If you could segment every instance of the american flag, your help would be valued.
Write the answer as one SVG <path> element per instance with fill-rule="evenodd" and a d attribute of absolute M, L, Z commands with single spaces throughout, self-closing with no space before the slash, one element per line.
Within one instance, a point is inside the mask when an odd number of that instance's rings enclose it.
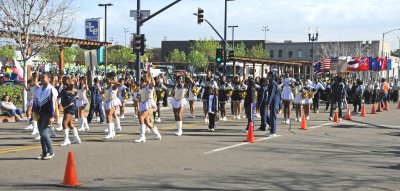
<path fill-rule="evenodd" d="M 323 63 L 321 68 L 325 71 L 330 71 L 331 66 L 331 62 L 332 62 L 331 58 L 325 58 L 324 60 L 323 58 Z"/>

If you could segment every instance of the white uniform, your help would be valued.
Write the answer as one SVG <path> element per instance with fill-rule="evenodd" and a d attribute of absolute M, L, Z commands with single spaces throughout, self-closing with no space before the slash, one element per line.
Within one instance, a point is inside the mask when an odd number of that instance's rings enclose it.
<path fill-rule="evenodd" d="M 306 96 L 308 97 L 304 99 L 303 103 L 307 105 L 308 105 L 313 103 L 313 99 L 308 96 Z M 310 85 L 306 85 L 308 86 L 305 86 L 302 88 L 307 87 L 309 91 L 308 91 L 309 93 L 312 89 L 312 86 Z"/>
<path fill-rule="evenodd" d="M 121 103 L 117 96 L 118 90 L 119 89 L 114 90 L 113 91 L 112 86 L 111 86 L 105 90 L 106 97 L 105 100 L 105 106 L 106 110 L 110 110 L 112 108 L 117 107 L 121 105 Z"/>
<path fill-rule="evenodd" d="M 187 91 L 189 91 L 189 95 L 188 100 L 191 101 L 196 101 L 197 99 L 197 95 L 194 95 L 192 91 L 193 86 L 194 87 L 197 88 L 201 90 L 201 87 L 195 87 L 194 85 Z"/>
<path fill-rule="evenodd" d="M 33 105 L 33 101 L 35 97 L 35 93 L 37 88 L 36 86 L 33 86 L 29 88 L 29 91 L 27 91 L 27 98 L 29 99 L 26 104 L 26 107 L 32 106 Z"/>
<path fill-rule="evenodd" d="M 124 103 L 125 100 L 123 96 L 122 97 L 122 92 L 125 91 L 126 91 L 127 87 L 125 86 L 120 86 L 118 89 L 118 94 L 117 94 L 119 99 L 121 103 Z"/>
<path fill-rule="evenodd" d="M 187 104 L 187 102 L 185 98 L 185 95 L 188 90 L 188 89 L 184 87 L 178 88 L 178 86 L 176 86 L 174 92 L 175 90 L 175 94 L 174 97 L 170 102 L 173 108 L 177 108 L 182 107 Z"/>
<path fill-rule="evenodd" d="M 85 86 L 81 86 L 83 87 L 77 91 L 78 96 L 77 97 L 78 99 L 76 101 L 76 105 L 78 108 L 83 106 L 84 105 L 88 103 L 87 95 L 86 97 L 87 92 L 85 88 Z"/>
<path fill-rule="evenodd" d="M 149 87 L 149 85 L 145 85 L 147 86 L 143 88 L 141 87 L 139 91 L 140 97 L 140 104 L 139 108 L 140 112 L 143 112 L 147 110 L 152 108 L 153 109 L 157 109 L 156 103 L 155 102 L 153 98 L 154 96 L 155 91 L 154 87 L 152 88 Z"/>
<path fill-rule="evenodd" d="M 294 104 L 304 104 L 304 100 L 302 96 L 302 86 L 297 86 L 295 87 L 298 91 L 297 93 L 294 97 Z"/>
<path fill-rule="evenodd" d="M 281 97 L 284 101 L 292 101 L 294 99 L 294 95 L 293 95 L 291 86 L 292 82 L 294 82 L 296 81 L 292 78 L 283 78 L 282 83 L 283 83 L 282 86 L 283 87 Z"/>

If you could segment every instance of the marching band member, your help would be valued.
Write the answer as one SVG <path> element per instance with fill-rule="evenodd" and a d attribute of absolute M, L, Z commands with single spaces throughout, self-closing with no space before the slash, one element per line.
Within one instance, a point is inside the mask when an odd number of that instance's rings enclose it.
<path fill-rule="evenodd" d="M 165 94 L 167 91 L 167 87 L 161 82 L 162 80 L 157 77 L 154 78 L 156 84 L 155 89 L 157 97 L 156 103 L 157 107 L 158 108 L 154 111 L 153 112 L 153 118 L 154 118 L 156 122 L 161 122 L 161 108 L 164 98 Z M 157 118 L 156 116 L 157 113 Z"/>
<path fill-rule="evenodd" d="M 202 82 L 201 86 L 202 88 L 202 95 L 203 107 L 204 117 L 205 117 L 204 121 L 206 124 L 209 123 L 207 107 L 209 94 L 209 89 L 213 88 L 218 89 L 218 87 L 217 83 L 213 80 L 212 76 L 212 72 L 210 70 L 207 72 L 207 76 L 206 79 Z"/>
<path fill-rule="evenodd" d="M 189 91 L 189 98 L 188 96 L 190 110 L 191 116 L 191 118 L 195 118 L 194 107 L 194 103 L 197 99 L 197 95 L 198 95 L 201 89 L 201 88 L 196 86 L 195 82 L 192 80 L 188 80 L 186 83 L 188 87 Z M 189 72 L 189 78 L 191 74 Z"/>
<path fill-rule="evenodd" d="M 146 130 L 146 126 L 150 128 L 152 128 L 151 129 L 155 135 L 155 139 L 157 140 L 161 140 L 161 136 L 156 126 L 150 122 L 150 116 L 153 112 L 154 109 L 156 109 L 156 104 L 153 97 L 154 97 L 155 90 L 154 86 L 155 86 L 154 78 L 152 76 L 150 72 L 149 73 L 145 73 L 143 76 L 143 80 L 141 81 L 139 93 L 140 95 L 140 112 L 138 116 L 139 120 L 139 131 L 140 135 L 138 139 L 133 140 L 138 143 L 145 142 L 146 140 L 145 134 Z"/>
<path fill-rule="evenodd" d="M 304 104 L 304 100 L 303 95 L 306 95 L 304 94 L 303 93 L 303 89 L 301 81 L 295 83 L 295 86 L 292 91 L 293 91 L 294 97 L 294 102 L 293 100 L 295 107 L 296 113 L 296 117 L 295 121 L 302 121 L 302 105 Z"/>
<path fill-rule="evenodd" d="M 303 86 L 303 90 L 304 96 L 303 94 L 304 103 L 303 108 L 304 106 L 304 112 L 307 120 L 309 120 L 310 112 L 310 105 L 311 105 L 313 101 L 313 98 L 314 92 L 310 90 L 312 90 L 312 86 L 310 84 L 308 79 L 305 79 L 304 82 Z"/>
<path fill-rule="evenodd" d="M 181 75 L 176 77 L 176 82 L 177 84 L 174 89 L 174 96 L 170 103 L 171 103 L 173 110 L 174 115 L 177 128 L 177 130 L 174 135 L 181 136 L 183 132 L 182 129 L 183 110 L 183 106 L 186 105 L 187 102 L 185 98 L 185 94 L 189 91 L 183 82 Z M 187 80 L 192 81 L 189 76 Z"/>
<path fill-rule="evenodd" d="M 276 82 L 276 77 L 271 70 L 268 74 L 269 83 L 268 86 L 268 96 L 266 108 L 270 107 L 270 132 L 265 135 L 271 137 L 276 137 L 276 128 L 277 116 L 281 97 L 280 92 L 278 89 L 278 85 Z"/>
<path fill-rule="evenodd" d="M 75 103 L 76 98 L 74 86 L 75 82 L 70 80 L 68 77 L 64 77 L 63 80 L 63 88 L 60 94 L 61 100 L 61 105 L 63 106 L 64 110 L 64 115 L 62 124 L 64 133 L 64 142 L 59 146 L 66 146 L 71 144 L 71 142 L 69 138 L 69 129 L 71 129 L 76 140 L 72 143 L 78 144 L 82 143 L 81 142 L 81 140 L 78 134 L 78 132 L 72 121 L 74 117 L 75 113 L 75 106 L 74 101 Z"/>
<path fill-rule="evenodd" d="M 232 96 L 232 92 L 233 88 L 230 84 L 226 82 L 226 78 L 225 76 L 221 76 L 218 84 L 219 90 L 218 90 L 219 92 L 218 97 L 220 114 L 220 120 L 225 121 L 227 120 L 226 115 L 226 110 L 225 105 L 228 100 L 228 97 Z"/>
<path fill-rule="evenodd" d="M 86 77 L 81 77 L 80 79 L 78 88 L 77 93 L 76 107 L 78 108 L 79 122 L 79 131 L 82 131 L 89 130 L 89 127 L 88 122 L 86 117 L 84 117 L 84 113 L 83 113 L 86 107 L 88 102 L 87 95 L 88 87 Z"/>
<path fill-rule="evenodd" d="M 285 75 L 282 80 L 282 92 L 281 97 L 282 95 L 283 109 L 284 117 L 285 121 L 284 122 L 285 124 L 289 124 L 290 122 L 290 112 L 292 104 L 292 102 L 294 98 L 294 96 L 292 92 L 292 86 L 295 81 L 294 79 L 289 77 L 289 71 L 287 71 L 286 70 Z"/>
<path fill-rule="evenodd" d="M 120 118 L 123 119 L 124 119 L 125 107 L 125 99 L 127 99 L 127 87 L 125 86 L 125 82 L 124 78 L 120 78 L 118 82 L 122 85 L 118 88 L 118 92 L 117 94 L 119 99 L 121 103 L 120 110 L 120 116 L 121 114 Z"/>
<path fill-rule="evenodd" d="M 312 91 L 316 92 L 314 93 L 313 104 L 314 113 L 319 113 L 319 106 L 320 92 L 321 92 L 326 89 L 325 88 L 320 82 L 320 80 L 319 78 L 315 78 L 314 82 L 312 84 Z"/>
<path fill-rule="evenodd" d="M 258 91 L 257 98 L 257 108 L 259 108 L 261 119 L 261 124 L 258 130 L 262 131 L 266 131 L 266 128 L 269 127 L 269 117 L 267 105 L 268 91 L 268 80 L 265 78 L 261 78 L 260 83 L 260 87 Z"/>
<path fill-rule="evenodd" d="M 241 107 L 241 103 L 244 98 L 244 93 L 247 88 L 247 87 L 244 83 L 240 82 L 240 80 L 238 76 L 236 76 L 234 77 L 234 81 L 232 84 L 233 89 L 232 98 L 233 105 L 234 119 L 240 119 Z"/>
<path fill-rule="evenodd" d="M 117 95 L 118 91 L 118 89 L 121 85 L 121 84 L 115 81 L 115 73 L 108 73 L 105 80 L 105 84 L 109 86 L 104 90 L 105 92 L 105 105 L 106 113 L 107 129 L 108 135 L 104 138 L 108 140 L 114 138 L 115 134 L 115 124 L 117 127 L 117 131 L 119 127 L 120 129 L 119 119 L 116 115 L 116 110 L 121 104 L 120 100 L 119 100 Z M 117 119 L 116 120 L 114 125 L 113 121 L 114 123 L 113 118 Z"/>

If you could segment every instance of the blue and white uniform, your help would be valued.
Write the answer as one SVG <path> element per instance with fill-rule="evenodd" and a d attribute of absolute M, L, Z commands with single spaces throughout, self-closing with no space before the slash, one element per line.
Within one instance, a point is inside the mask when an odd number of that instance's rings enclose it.
<path fill-rule="evenodd" d="M 76 106 L 79 108 L 83 106 L 88 103 L 89 103 L 88 99 L 87 98 L 87 94 L 86 96 L 87 92 L 84 84 L 80 89 L 79 88 L 77 92 L 78 96 L 77 94 Z"/>

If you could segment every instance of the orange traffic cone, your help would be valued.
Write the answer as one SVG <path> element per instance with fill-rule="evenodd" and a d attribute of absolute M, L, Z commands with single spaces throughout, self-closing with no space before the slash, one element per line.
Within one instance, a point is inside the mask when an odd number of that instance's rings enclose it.
<path fill-rule="evenodd" d="M 305 115 L 303 113 L 302 117 L 302 121 L 300 129 L 305 130 L 307 130 L 307 124 Z"/>
<path fill-rule="evenodd" d="M 253 129 L 253 123 L 251 122 L 250 121 L 249 125 L 247 137 L 246 142 L 254 143 L 255 141 Z"/>
<path fill-rule="evenodd" d="M 389 104 L 387 100 L 385 103 L 385 106 L 383 110 L 384 110 L 388 111 L 389 109 Z"/>
<path fill-rule="evenodd" d="M 338 124 L 339 120 L 338 112 L 336 109 L 334 113 L 334 118 L 333 122 L 337 122 Z"/>
<path fill-rule="evenodd" d="M 352 120 L 351 115 L 350 108 L 348 108 L 348 111 L 346 116 L 346 120 Z"/>
<path fill-rule="evenodd" d="M 361 115 L 362 117 L 366 117 L 365 105 L 364 107 L 364 105 L 362 106 Z"/>
<path fill-rule="evenodd" d="M 374 103 L 373 103 L 371 111 L 371 114 L 376 114 L 375 105 Z"/>
<path fill-rule="evenodd" d="M 76 173 L 74 161 L 73 152 L 69 152 L 64 176 L 64 179 L 60 186 L 67 187 L 76 187 L 82 185 L 82 183 L 78 182 L 76 175 Z"/>
<path fill-rule="evenodd" d="M 379 100 L 377 112 L 383 112 L 381 102 Z"/>
<path fill-rule="evenodd" d="M 400 100 L 398 103 L 398 109 L 400 109 Z"/>

